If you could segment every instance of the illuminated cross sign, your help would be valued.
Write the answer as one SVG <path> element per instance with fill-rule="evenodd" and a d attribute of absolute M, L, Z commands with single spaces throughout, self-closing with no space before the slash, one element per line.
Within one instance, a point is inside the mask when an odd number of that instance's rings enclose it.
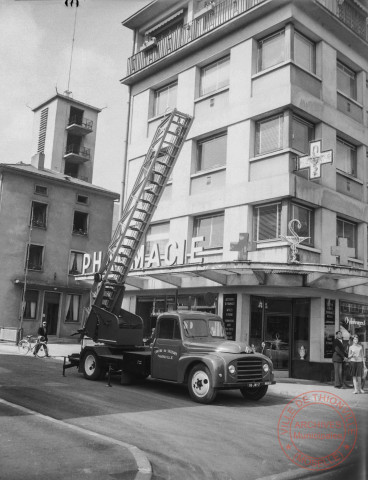
<path fill-rule="evenodd" d="M 298 170 L 309 168 L 309 179 L 321 178 L 321 164 L 333 164 L 333 151 L 331 150 L 321 152 L 321 140 L 319 140 L 310 142 L 310 154 L 299 158 Z"/>

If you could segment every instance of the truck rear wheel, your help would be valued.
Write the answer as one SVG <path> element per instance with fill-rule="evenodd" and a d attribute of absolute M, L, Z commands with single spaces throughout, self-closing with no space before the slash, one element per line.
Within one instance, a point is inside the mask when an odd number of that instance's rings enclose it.
<path fill-rule="evenodd" d="M 96 380 L 102 377 L 103 373 L 106 373 L 106 370 L 102 369 L 100 362 L 97 355 L 93 352 L 88 352 L 83 358 L 83 374 L 86 379 L 92 380 Z"/>
<path fill-rule="evenodd" d="M 210 372 L 207 366 L 203 364 L 194 366 L 189 375 L 188 387 L 191 398 L 195 401 L 199 403 L 209 404 L 215 399 L 217 392 L 213 385 L 212 377 Z"/>
<path fill-rule="evenodd" d="M 264 397 L 266 394 L 268 389 L 268 385 L 263 385 L 255 388 L 247 387 L 240 388 L 240 390 L 242 394 L 245 399 L 255 400 L 257 401 Z"/>

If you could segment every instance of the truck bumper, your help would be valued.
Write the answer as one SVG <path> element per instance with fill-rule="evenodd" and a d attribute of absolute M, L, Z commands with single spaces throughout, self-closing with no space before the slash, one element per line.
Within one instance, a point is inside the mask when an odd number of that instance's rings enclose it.
<path fill-rule="evenodd" d="M 216 388 L 225 390 L 226 389 L 239 389 L 244 387 L 255 388 L 265 385 L 271 385 L 276 384 L 276 381 L 272 380 L 274 381 L 251 382 L 240 382 L 242 383 L 237 382 L 231 383 L 227 383 L 221 384 L 216 386 Z"/>

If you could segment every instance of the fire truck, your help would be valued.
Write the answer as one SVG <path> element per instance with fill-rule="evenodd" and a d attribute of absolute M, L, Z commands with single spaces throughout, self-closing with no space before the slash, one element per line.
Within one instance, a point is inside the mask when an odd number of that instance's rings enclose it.
<path fill-rule="evenodd" d="M 198 403 L 211 403 L 220 389 L 238 389 L 246 399 L 259 400 L 266 394 L 269 385 L 274 384 L 273 365 L 269 358 L 254 351 L 244 343 L 227 340 L 223 320 L 216 314 L 193 311 L 176 311 L 164 313 L 158 317 L 155 332 L 148 346 L 143 342 L 143 322 L 142 318 L 122 308 L 126 279 L 175 164 L 192 123 L 191 117 L 175 109 L 167 114 L 158 127 L 151 143 L 100 268 L 99 272 L 95 274 L 88 314 L 81 330 L 82 346 L 80 353 L 68 356 L 63 365 L 63 376 L 68 368 L 75 367 L 89 380 L 103 379 L 108 373 L 109 383 L 111 375 L 119 375 L 121 384 L 128 384 L 148 377 L 187 385 L 191 398 Z M 86 337 L 94 342 L 85 342 Z"/>

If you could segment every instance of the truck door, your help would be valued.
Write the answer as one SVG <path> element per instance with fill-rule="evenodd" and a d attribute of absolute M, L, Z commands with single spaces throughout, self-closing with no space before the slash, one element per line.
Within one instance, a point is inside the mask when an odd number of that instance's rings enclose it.
<path fill-rule="evenodd" d="M 177 379 L 177 372 L 178 362 L 181 352 L 182 343 L 178 318 L 173 317 L 164 317 L 160 319 L 156 328 L 155 336 L 156 336 L 153 346 L 151 372 L 151 376 L 154 378 L 176 381 Z"/>

